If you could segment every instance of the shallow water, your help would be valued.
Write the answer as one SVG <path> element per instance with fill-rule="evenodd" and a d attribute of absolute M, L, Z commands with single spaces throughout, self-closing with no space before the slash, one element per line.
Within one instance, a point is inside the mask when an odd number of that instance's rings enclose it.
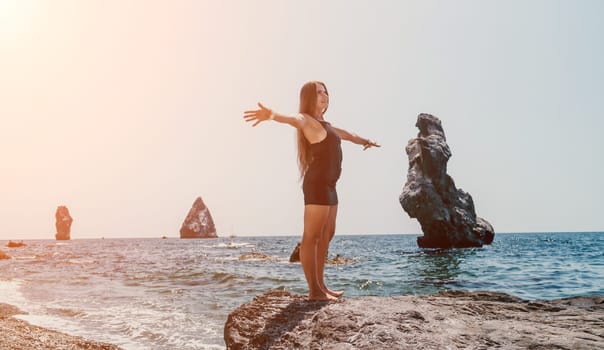
<path fill-rule="evenodd" d="M 31 314 L 21 317 L 36 324 L 96 340 L 110 342 L 128 349 L 224 349 L 223 326 L 229 311 L 272 288 L 285 288 L 295 293 L 306 293 L 306 284 L 299 264 L 289 264 L 288 258 L 299 237 L 240 237 L 199 240 L 161 239 L 105 239 L 65 241 L 39 240 L 26 241 L 26 247 L 3 250 L 16 259 L 0 260 L 0 302 L 12 303 Z M 353 265 L 327 266 L 326 279 L 331 288 L 345 290 L 346 296 L 377 295 L 425 294 L 447 289 L 488 290 L 503 292 L 527 299 L 550 299 L 586 295 L 604 295 L 604 233 L 540 233 L 536 234 L 498 234 L 492 245 L 474 249 L 426 250 L 417 248 L 414 235 L 396 235 L 336 236 L 331 246 L 331 257 L 337 254 L 354 259 Z M 252 251 L 261 252 L 274 258 L 269 260 L 240 261 L 239 256 Z"/>

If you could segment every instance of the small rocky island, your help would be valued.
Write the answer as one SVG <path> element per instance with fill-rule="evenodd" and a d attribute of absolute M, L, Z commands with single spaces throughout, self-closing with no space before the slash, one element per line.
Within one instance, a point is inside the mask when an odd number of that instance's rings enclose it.
<path fill-rule="evenodd" d="M 65 206 L 58 206 L 55 214 L 55 218 L 56 234 L 55 236 L 56 240 L 70 240 L 70 230 L 73 220 L 73 219 L 70 215 L 68 208 Z"/>
<path fill-rule="evenodd" d="M 485 244 L 491 244 L 494 238 L 494 230 L 490 223 L 476 215 L 472 197 L 461 189 L 456 188 L 454 181 L 447 173 L 447 163 L 451 155 L 441 123 L 437 117 L 427 114 L 419 114 L 416 125 L 419 129 L 418 136 L 407 143 L 406 150 L 409 163 L 407 181 L 399 198 L 401 205 L 411 218 L 416 218 L 420 223 L 424 236 L 418 237 L 417 242 L 420 248 L 451 248 L 480 247 Z"/>
<path fill-rule="evenodd" d="M 228 349 L 368 349 L 410 349 L 427 350 L 456 349 L 578 349 L 591 350 L 602 349 L 604 344 L 604 297 L 581 297 L 548 301 L 527 301 L 502 293 L 488 292 L 444 291 L 437 294 L 417 296 L 370 297 L 346 298 L 336 302 L 308 302 L 305 296 L 291 294 L 282 290 L 273 290 L 256 297 L 250 302 L 239 307 L 229 314 L 224 330 L 224 339 Z"/>
<path fill-rule="evenodd" d="M 202 197 L 197 197 L 193 204 L 193 205 L 185 219 L 180 230 L 180 238 L 215 238 L 217 237 L 215 225 L 209 210 L 201 198 Z"/>

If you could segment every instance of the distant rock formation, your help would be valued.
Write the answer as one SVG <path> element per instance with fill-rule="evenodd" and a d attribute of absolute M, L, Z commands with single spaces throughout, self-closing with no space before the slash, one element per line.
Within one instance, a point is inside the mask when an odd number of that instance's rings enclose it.
<path fill-rule="evenodd" d="M 300 262 L 300 248 L 301 244 L 299 241 L 296 246 L 292 252 L 290 256 L 289 261 L 291 263 L 296 262 Z"/>
<path fill-rule="evenodd" d="M 249 252 L 251 253 L 246 253 L 239 256 L 239 260 L 243 261 L 248 260 L 263 260 L 265 261 L 274 260 L 274 258 L 263 253 L 255 252 Z"/>
<path fill-rule="evenodd" d="M 355 260 L 350 258 L 345 257 L 339 254 L 335 254 L 337 255 L 333 258 L 327 258 L 326 260 L 326 264 L 331 265 L 347 265 L 352 264 L 356 261 Z"/>
<path fill-rule="evenodd" d="M 26 244 L 22 241 L 18 242 L 9 240 L 9 241 L 6 246 L 10 248 L 13 248 L 26 246 Z"/>
<path fill-rule="evenodd" d="M 58 206 L 56 212 L 55 216 L 56 220 L 55 227 L 56 225 L 56 240 L 70 240 L 70 231 L 71 225 L 73 221 L 72 217 L 70 215 L 68 208 L 65 206 Z"/>
<path fill-rule="evenodd" d="M 409 141 L 406 147 L 409 163 L 407 181 L 399 198 L 401 205 L 411 218 L 417 218 L 425 235 L 417 239 L 418 246 L 424 248 L 448 248 L 479 247 L 485 244 L 491 244 L 494 238 L 494 230 L 490 223 L 476 215 L 472 197 L 461 189 L 457 189 L 453 180 L 447 173 L 447 163 L 451 155 L 440 120 L 436 117 L 428 114 L 419 114 L 416 125 L 420 130 L 417 137 Z"/>
<path fill-rule="evenodd" d="M 4 252 L 0 250 L 0 260 L 5 259 L 10 259 L 10 256 L 5 253 Z"/>
<path fill-rule="evenodd" d="M 329 265 L 345 265 L 354 263 L 354 260 L 352 259 L 347 258 L 338 254 L 332 259 L 331 259 L 327 256 L 330 254 L 327 254 L 325 263 Z M 300 250 L 301 244 L 299 241 L 291 254 L 289 259 L 289 263 L 300 262 Z"/>
<path fill-rule="evenodd" d="M 254 300 L 239 307 L 230 313 L 224 326 L 224 338 L 227 349 L 422 349 L 426 350 L 457 349 L 601 349 L 604 337 L 602 322 L 604 315 L 604 297 L 584 297 L 547 301 L 526 301 L 503 293 L 487 292 L 445 291 L 434 295 L 381 297 L 372 296 L 345 298 L 337 302 L 308 302 L 303 295 L 293 295 L 286 291 L 274 290 L 258 296 Z"/>
<path fill-rule="evenodd" d="M 198 196 L 184 221 L 180 230 L 180 238 L 216 238 L 217 236 L 215 226 L 209 210 L 199 196 Z"/>

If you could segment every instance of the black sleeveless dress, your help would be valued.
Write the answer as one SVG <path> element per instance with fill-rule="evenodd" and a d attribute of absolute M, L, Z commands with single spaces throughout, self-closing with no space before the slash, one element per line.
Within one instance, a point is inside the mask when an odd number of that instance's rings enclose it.
<path fill-rule="evenodd" d="M 311 204 L 326 205 L 334 205 L 338 204 L 336 188 L 336 183 L 340 176 L 342 159 L 341 140 L 339 136 L 328 122 L 319 120 L 327 134 L 326 138 L 319 142 L 310 145 L 312 160 L 304 177 L 303 185 L 303 189 L 305 205 Z"/>

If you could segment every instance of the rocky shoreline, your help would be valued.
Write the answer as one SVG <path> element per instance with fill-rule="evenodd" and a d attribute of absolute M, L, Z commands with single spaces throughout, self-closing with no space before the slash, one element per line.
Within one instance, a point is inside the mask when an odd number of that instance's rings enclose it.
<path fill-rule="evenodd" d="M 0 303 L 0 350 L 13 350 L 46 349 L 77 350 L 81 349 L 94 350 L 119 350 L 120 348 L 115 345 L 87 340 L 81 337 L 73 336 L 33 325 L 12 316 L 19 314 L 24 314 L 21 310 L 11 305 Z"/>
<path fill-rule="evenodd" d="M 305 296 L 295 295 L 283 290 L 274 290 L 258 296 L 254 300 L 239 307 L 229 314 L 224 330 L 224 338 L 228 349 L 444 349 L 584 349 L 589 350 L 604 349 L 604 296 L 594 297 L 580 297 L 548 301 L 528 301 L 505 294 L 493 292 L 447 291 L 436 294 L 416 296 L 372 297 L 345 298 L 336 302 L 307 302 Z"/>

